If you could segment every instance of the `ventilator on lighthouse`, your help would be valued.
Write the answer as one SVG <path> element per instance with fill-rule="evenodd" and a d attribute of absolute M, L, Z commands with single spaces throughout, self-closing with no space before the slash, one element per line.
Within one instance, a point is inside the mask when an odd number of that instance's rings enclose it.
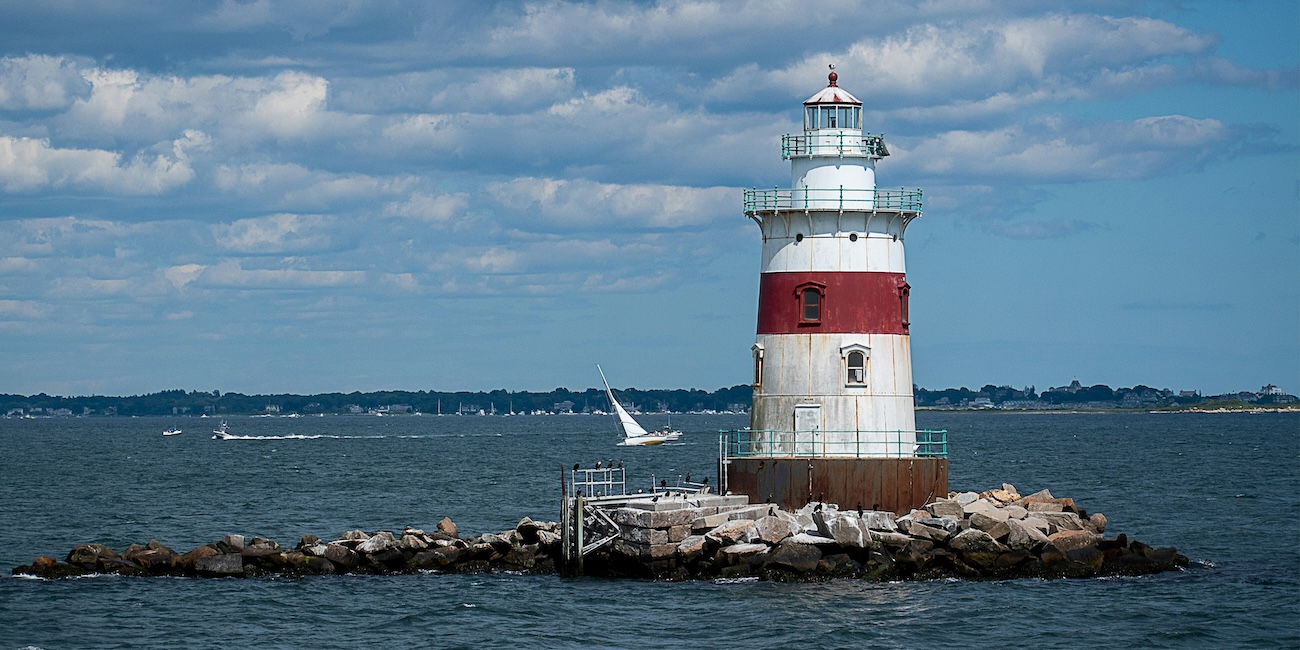
<path fill-rule="evenodd" d="M 889 154 L 882 136 L 862 131 L 862 102 L 840 87 L 832 65 L 828 86 L 803 103 L 803 134 L 782 136 L 781 155 L 791 163 L 791 188 L 745 191 L 744 211 L 761 229 L 763 240 L 756 339 L 753 349 L 753 397 L 750 429 L 723 433 L 719 472 L 730 491 L 793 509 L 812 501 L 837 503 L 842 507 L 906 511 L 947 492 L 946 432 L 916 430 L 909 343 L 909 286 L 904 272 L 904 234 L 910 222 L 922 216 L 920 189 L 882 189 L 876 183 L 876 162 Z"/>

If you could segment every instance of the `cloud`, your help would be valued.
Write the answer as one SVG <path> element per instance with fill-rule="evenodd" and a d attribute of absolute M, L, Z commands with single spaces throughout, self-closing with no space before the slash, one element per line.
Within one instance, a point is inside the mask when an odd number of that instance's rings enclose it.
<path fill-rule="evenodd" d="M 238 220 L 231 223 L 212 226 L 213 235 L 219 247 L 232 252 L 252 255 L 301 253 L 324 250 L 333 244 L 327 229 L 330 219 L 317 215 L 277 214 L 271 216 Z"/>
<path fill-rule="evenodd" d="M 984 223 L 982 227 L 987 231 L 993 234 L 1014 239 L 1028 239 L 1032 240 L 1064 238 L 1076 234 L 1091 231 L 1097 229 L 1098 225 L 1092 222 L 1075 219 L 1050 219 L 1034 221 L 994 221 Z"/>
<path fill-rule="evenodd" d="M 202 138 L 195 132 L 171 143 L 172 155 L 158 154 L 150 156 L 141 151 L 124 164 L 121 154 L 103 150 L 54 148 L 48 139 L 18 138 L 0 135 L 0 189 L 10 192 L 28 192 L 50 187 L 97 191 L 112 194 L 160 194 L 189 182 L 195 177 L 185 149 L 201 145 Z"/>
<path fill-rule="evenodd" d="M 65 108 L 70 105 L 74 98 L 86 94 L 91 86 L 82 78 L 77 69 L 84 61 L 62 56 L 31 54 L 21 57 L 0 57 L 0 110 L 45 110 Z"/>
<path fill-rule="evenodd" d="M 438 224 L 444 224 L 463 214 L 468 206 L 468 197 L 467 193 L 445 194 L 429 194 L 417 191 L 404 201 L 387 203 L 382 214 L 389 216 L 407 218 Z"/>
<path fill-rule="evenodd" d="M 951 130 L 917 142 L 912 147 L 894 146 L 895 160 L 924 174 L 948 178 L 1017 178 L 1037 182 L 1075 182 L 1087 180 L 1148 178 L 1180 169 L 1194 169 L 1209 158 L 1229 155 L 1242 144 L 1245 133 L 1216 119 L 1197 119 L 1179 115 L 1145 117 L 1129 122 L 1086 123 L 1054 115 L 984 131 Z"/>
<path fill-rule="evenodd" d="M 196 284 L 208 288 L 265 289 L 322 288 L 331 288 L 357 286 L 364 282 L 366 274 L 361 271 L 337 270 L 312 270 L 288 268 L 254 269 L 245 269 L 238 260 L 226 260 L 205 269 L 196 280 Z"/>
<path fill-rule="evenodd" d="M 0 321 L 20 319 L 27 320 L 37 320 L 45 318 L 51 312 L 50 305 L 29 301 L 0 299 Z"/>
<path fill-rule="evenodd" d="M 520 178 L 507 182 L 491 184 L 487 189 L 488 194 L 508 210 L 540 217 L 542 226 L 587 227 L 602 224 L 622 230 L 666 229 L 700 227 L 736 213 L 738 193 L 734 188 L 721 187 L 697 188 L 650 184 L 625 185 L 601 183 L 580 179 Z"/>

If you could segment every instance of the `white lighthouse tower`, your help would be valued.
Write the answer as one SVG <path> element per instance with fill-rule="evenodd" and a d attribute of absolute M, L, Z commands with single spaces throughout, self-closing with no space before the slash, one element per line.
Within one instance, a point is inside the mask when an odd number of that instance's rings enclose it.
<path fill-rule="evenodd" d="M 729 489 L 794 508 L 814 499 L 843 505 L 905 510 L 947 491 L 946 441 L 943 432 L 916 431 L 910 357 L 908 301 L 911 287 L 906 282 L 903 240 L 908 223 L 922 215 L 920 189 L 879 189 L 876 183 L 876 163 L 889 154 L 882 137 L 862 131 L 862 101 L 837 86 L 838 74 L 830 72 L 828 86 L 803 102 L 804 133 L 782 137 L 782 156 L 791 162 L 791 189 L 746 190 L 744 212 L 760 226 L 763 240 L 750 430 L 733 432 L 721 455 Z"/>

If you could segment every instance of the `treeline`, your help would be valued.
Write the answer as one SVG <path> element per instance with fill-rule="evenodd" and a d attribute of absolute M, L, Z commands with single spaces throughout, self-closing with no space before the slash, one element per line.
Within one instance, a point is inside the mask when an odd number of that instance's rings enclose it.
<path fill-rule="evenodd" d="M 252 394 L 173 390 L 126 397 L 94 396 L 83 397 L 0 395 L 0 414 L 7 416 L 172 416 L 277 414 L 442 413 L 578 413 L 611 410 L 603 390 L 591 388 L 580 391 L 559 388 L 548 392 L 494 390 L 487 392 L 390 391 L 314 394 Z M 1056 409 L 1063 408 L 1142 408 L 1190 405 L 1222 400 L 1256 404 L 1285 404 L 1299 401 L 1269 384 L 1258 391 L 1205 396 L 1196 391 L 1174 391 L 1141 385 L 1115 389 L 1103 384 L 1084 386 L 1077 382 L 1039 392 L 1032 386 L 1021 388 L 987 385 L 975 390 L 964 387 L 935 390 L 913 387 L 917 407 L 948 408 Z M 618 399 L 627 408 L 644 412 L 744 412 L 751 406 L 752 388 L 746 384 L 710 391 L 694 389 L 644 390 L 633 388 L 616 391 Z"/>
<path fill-rule="evenodd" d="M 501 390 L 485 392 L 392 391 L 313 394 L 244 394 L 235 392 L 167 390 L 156 393 L 123 397 L 96 396 L 68 397 L 45 395 L 0 395 L 0 414 L 11 416 L 134 416 L 272 414 L 423 413 L 427 414 L 533 412 L 551 413 L 608 411 L 610 407 L 603 390 L 592 388 L 576 392 L 563 387 L 549 392 L 520 392 Z M 645 411 L 702 412 L 743 411 L 748 408 L 752 389 L 746 384 L 709 392 L 697 389 L 643 390 L 632 388 L 617 391 L 618 400 L 626 407 Z"/>

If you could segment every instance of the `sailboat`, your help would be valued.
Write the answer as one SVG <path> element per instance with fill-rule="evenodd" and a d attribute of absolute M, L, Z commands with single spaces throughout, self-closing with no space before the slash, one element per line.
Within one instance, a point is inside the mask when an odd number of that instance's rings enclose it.
<path fill-rule="evenodd" d="M 636 421 L 621 405 L 615 397 L 599 365 L 597 370 L 601 375 L 607 396 L 616 416 L 619 429 L 624 436 L 624 440 L 618 444 L 625 446 L 658 445 L 670 440 L 674 440 L 681 436 L 681 431 L 674 431 L 666 426 L 659 431 L 649 432 Z"/>

